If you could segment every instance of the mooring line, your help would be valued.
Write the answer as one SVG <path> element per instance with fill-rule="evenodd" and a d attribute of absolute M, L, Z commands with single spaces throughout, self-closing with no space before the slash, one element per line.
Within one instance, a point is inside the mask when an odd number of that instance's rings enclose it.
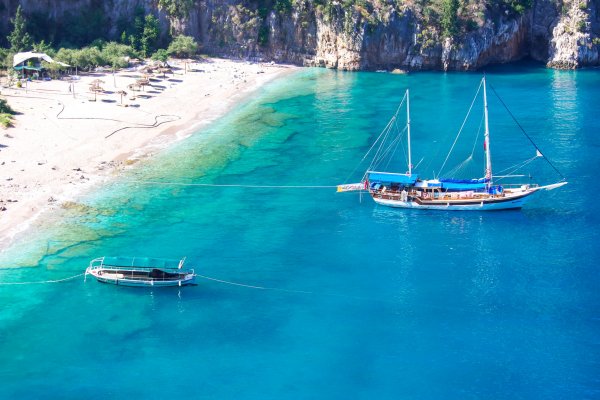
<path fill-rule="evenodd" d="M 157 181 L 128 180 L 123 180 L 123 182 L 147 185 L 179 186 L 204 187 L 226 187 L 249 188 L 265 188 L 288 189 L 328 189 L 335 188 L 338 186 L 332 185 L 260 185 L 238 184 L 220 184 L 198 183 L 165 182 Z"/>
<path fill-rule="evenodd" d="M 34 281 L 24 282 L 0 282 L 0 285 L 19 285 L 38 284 L 60 283 L 71 280 L 81 276 L 85 275 L 85 273 L 80 273 L 80 274 L 57 280 Z"/>
<path fill-rule="evenodd" d="M 357 300 L 377 301 L 388 302 L 387 300 L 368 298 L 355 296 L 351 296 L 342 294 L 326 293 L 322 293 L 310 291 L 287 289 L 279 288 L 267 287 L 245 284 L 237 282 L 228 281 L 211 277 L 198 274 L 195 274 L 195 276 L 208 280 L 224 284 L 260 290 L 275 291 L 290 293 L 301 294 L 317 295 L 335 297 L 347 298 Z"/>

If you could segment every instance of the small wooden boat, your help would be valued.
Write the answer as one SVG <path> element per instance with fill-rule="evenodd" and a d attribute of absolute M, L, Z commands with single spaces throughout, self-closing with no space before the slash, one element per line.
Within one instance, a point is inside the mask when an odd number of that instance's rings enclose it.
<path fill-rule="evenodd" d="M 87 269 L 85 274 L 94 276 L 99 282 L 108 283 L 125 286 L 142 286 L 146 287 L 161 286 L 181 286 L 193 284 L 195 279 L 195 274 L 193 269 L 185 270 L 182 268 L 186 258 L 180 260 L 137 257 L 100 257 L 91 261 Z"/>

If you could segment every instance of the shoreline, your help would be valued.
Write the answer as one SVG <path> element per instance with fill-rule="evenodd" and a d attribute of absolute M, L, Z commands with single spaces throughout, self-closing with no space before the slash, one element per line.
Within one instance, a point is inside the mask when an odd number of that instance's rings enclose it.
<path fill-rule="evenodd" d="M 192 69 L 184 73 L 183 66 L 171 74 L 151 77 L 150 84 L 144 91 L 132 92 L 127 86 L 142 74 L 130 71 L 102 74 L 95 73 L 83 76 L 72 86 L 67 81 L 29 82 L 26 88 L 0 88 L 0 93 L 19 114 L 15 116 L 13 129 L 0 130 L 0 177 L 0 221 L 0 253 L 5 252 L 23 235 L 45 221 L 45 216 L 110 181 L 121 177 L 123 171 L 131 169 L 139 160 L 148 158 L 187 138 L 226 114 L 267 83 L 300 67 L 275 64 L 268 65 L 220 59 L 209 59 L 192 65 Z M 94 79 L 101 79 L 104 93 L 95 95 L 84 88 Z M 119 90 L 125 90 L 127 95 L 120 98 Z"/>

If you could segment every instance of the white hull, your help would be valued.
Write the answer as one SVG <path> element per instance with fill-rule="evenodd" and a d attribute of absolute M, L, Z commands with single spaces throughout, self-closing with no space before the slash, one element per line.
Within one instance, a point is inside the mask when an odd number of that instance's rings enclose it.
<path fill-rule="evenodd" d="M 195 274 L 187 274 L 180 278 L 164 280 L 152 279 L 132 279 L 125 277 L 121 274 L 116 274 L 106 270 L 98 269 L 92 269 L 88 268 L 85 275 L 89 274 L 95 277 L 100 282 L 123 286 L 146 287 L 156 287 L 179 286 L 183 286 L 193 284 L 195 280 Z"/>
<path fill-rule="evenodd" d="M 377 193 L 372 193 L 373 200 L 378 204 L 390 207 L 453 211 L 487 211 L 517 209 L 522 208 L 533 194 L 538 190 L 536 189 L 530 189 L 525 191 L 499 197 L 492 197 L 481 199 L 469 199 L 427 200 L 419 200 L 419 199 L 403 201 L 393 196 L 388 196 Z"/>

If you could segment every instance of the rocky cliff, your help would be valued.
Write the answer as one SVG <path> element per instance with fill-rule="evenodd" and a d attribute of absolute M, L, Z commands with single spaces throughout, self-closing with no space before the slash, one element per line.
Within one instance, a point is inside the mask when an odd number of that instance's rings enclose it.
<path fill-rule="evenodd" d="M 319 1 L 315 0 L 184 0 L 178 14 L 170 13 L 159 0 L 72 0 L 66 1 L 0 0 L 0 35 L 4 38 L 10 29 L 9 20 L 20 3 L 24 13 L 36 21 L 47 21 L 49 32 L 57 26 L 63 26 L 78 16 L 94 11 L 89 23 L 91 34 L 114 39 L 118 38 L 124 22 L 141 9 L 158 17 L 164 37 L 171 33 L 183 33 L 194 36 L 201 43 L 203 52 L 214 55 L 286 62 L 351 70 L 404 69 L 467 70 L 480 68 L 488 64 L 509 62 L 529 56 L 556 68 L 574 68 L 599 64 L 600 39 L 599 0 L 528 0 L 522 1 L 436 0 L 432 1 L 364 0 Z M 59 30 L 52 37 L 61 38 Z"/>

